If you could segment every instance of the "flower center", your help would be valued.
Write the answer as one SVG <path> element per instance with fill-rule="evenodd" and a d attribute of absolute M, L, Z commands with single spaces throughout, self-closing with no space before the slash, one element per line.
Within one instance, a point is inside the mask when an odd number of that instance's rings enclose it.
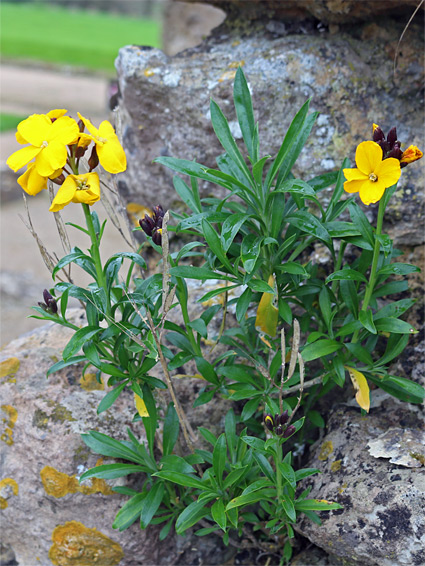
<path fill-rule="evenodd" d="M 378 179 L 377 175 L 375 173 L 371 173 L 370 175 L 369 173 L 369 180 L 372 182 L 376 182 Z"/>
<path fill-rule="evenodd" d="M 41 145 L 41 148 L 46 148 L 48 146 L 48 142 L 47 141 L 43 141 Z"/>
<path fill-rule="evenodd" d="M 90 188 L 90 184 L 88 184 L 86 179 L 82 180 L 79 180 L 77 183 L 77 190 L 86 190 Z"/>

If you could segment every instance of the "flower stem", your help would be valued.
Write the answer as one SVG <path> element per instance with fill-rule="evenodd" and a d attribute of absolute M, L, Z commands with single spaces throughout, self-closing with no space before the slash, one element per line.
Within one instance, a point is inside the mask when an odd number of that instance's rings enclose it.
<path fill-rule="evenodd" d="M 95 266 L 97 277 L 97 281 L 99 288 L 104 288 L 106 299 L 106 313 L 105 313 L 108 323 L 113 320 L 107 286 L 105 277 L 102 266 L 99 248 L 99 241 L 95 231 L 89 205 L 82 203 L 86 221 L 87 228 L 92 242 L 91 253 Z"/>
<path fill-rule="evenodd" d="M 366 288 L 365 295 L 361 309 L 361 311 L 367 311 L 374 288 L 376 279 L 376 274 L 380 251 L 380 238 L 382 230 L 383 221 L 385 209 L 385 200 L 382 198 L 379 203 L 377 222 L 375 233 L 375 242 L 373 252 L 372 264 L 369 279 Z M 358 338 L 358 329 L 353 336 L 352 343 L 356 343 Z"/>

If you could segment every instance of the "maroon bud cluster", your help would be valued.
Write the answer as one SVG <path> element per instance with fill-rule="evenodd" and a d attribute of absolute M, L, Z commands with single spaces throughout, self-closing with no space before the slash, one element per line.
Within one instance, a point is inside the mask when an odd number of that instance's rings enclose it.
<path fill-rule="evenodd" d="M 58 310 L 57 302 L 56 301 L 53 296 L 49 293 L 47 289 L 44 289 L 43 294 L 44 303 L 39 302 L 38 305 L 44 310 L 52 314 L 57 314 Z"/>
<path fill-rule="evenodd" d="M 271 414 L 265 415 L 264 420 L 265 425 L 268 430 L 277 435 L 285 438 L 289 438 L 296 430 L 293 425 L 286 426 L 289 418 L 287 409 L 283 414 L 275 414 L 274 418 Z"/>
<path fill-rule="evenodd" d="M 384 133 L 378 125 L 373 132 L 373 140 L 382 148 L 383 154 L 383 160 L 392 157 L 401 160 L 402 155 L 403 153 L 401 149 L 401 142 L 397 140 L 397 136 L 396 127 L 391 128 L 386 137 Z M 401 163 L 401 167 L 405 166 Z"/>
<path fill-rule="evenodd" d="M 148 236 L 152 237 L 152 241 L 157 245 L 161 245 L 162 241 L 162 228 L 163 218 L 165 213 L 161 205 L 159 205 L 153 208 L 153 214 L 151 218 L 147 213 L 144 218 L 139 220 L 139 224 L 142 229 Z"/>
<path fill-rule="evenodd" d="M 97 155 L 96 145 L 94 145 L 91 152 L 90 158 L 88 159 L 89 171 L 90 172 L 98 166 L 99 162 L 98 153 Z"/>

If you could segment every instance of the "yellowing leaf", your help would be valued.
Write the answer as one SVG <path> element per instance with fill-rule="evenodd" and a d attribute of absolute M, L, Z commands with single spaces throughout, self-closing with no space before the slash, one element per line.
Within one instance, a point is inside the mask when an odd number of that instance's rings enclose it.
<path fill-rule="evenodd" d="M 149 414 L 146 407 L 145 403 L 141 397 L 136 394 L 134 394 L 135 405 L 140 417 L 149 417 Z"/>
<path fill-rule="evenodd" d="M 348 367 L 344 366 L 347 371 L 348 371 L 356 393 L 356 400 L 360 407 L 369 413 L 370 405 L 370 396 L 369 387 L 366 379 L 364 375 L 359 371 L 353 368 Z"/>
<path fill-rule="evenodd" d="M 278 318 L 278 310 L 273 303 L 275 296 L 270 293 L 263 293 L 257 311 L 255 326 L 257 330 L 263 332 L 269 336 L 274 337 L 276 333 Z M 268 283 L 270 287 L 276 286 L 273 273 L 269 278 Z"/>

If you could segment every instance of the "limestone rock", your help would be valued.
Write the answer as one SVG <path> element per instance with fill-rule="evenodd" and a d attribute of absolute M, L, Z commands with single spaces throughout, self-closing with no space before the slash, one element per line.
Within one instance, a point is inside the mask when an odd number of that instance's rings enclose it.
<path fill-rule="evenodd" d="M 113 481 L 91 480 L 79 485 L 78 478 L 85 470 L 96 465 L 99 456 L 91 453 L 81 439 L 80 434 L 94 429 L 120 440 L 126 439 L 126 428 L 130 426 L 137 437 L 143 438 L 144 431 L 141 423 L 131 425 L 135 411 L 132 395 L 124 393 L 113 407 L 100 415 L 96 414 L 97 406 L 105 393 L 104 388 L 94 380 L 81 381 L 82 366 L 71 366 L 46 378 L 46 372 L 50 366 L 61 358 L 61 353 L 73 332 L 50 323 L 13 341 L 2 350 L 0 368 L 2 406 L 0 500 L 2 511 L 2 543 L 9 564 L 50 566 L 52 562 L 64 566 L 91 564 L 134 566 L 145 564 L 188 564 L 197 556 L 222 558 L 215 539 L 203 540 L 203 549 L 197 549 L 192 537 L 171 537 L 159 545 L 156 526 L 143 532 L 137 523 L 121 533 L 112 529 L 114 517 L 127 498 L 111 491 L 113 485 L 130 484 L 138 479 L 134 476 Z M 77 311 L 72 321 L 78 325 L 82 311 Z M 104 463 L 113 463 L 106 458 Z"/>
<path fill-rule="evenodd" d="M 241 17 L 254 19 L 265 18 L 274 18 L 284 20 L 290 20 L 310 18 L 315 18 L 324 22 L 340 24 L 366 20 L 387 15 L 404 16 L 408 19 L 418 5 L 417 0 L 388 0 L 384 1 L 368 0 L 253 0 L 249 2 L 243 0 L 204 0 L 205 3 L 210 4 L 225 11 L 229 16 L 234 18 Z M 197 0 L 186 0 L 191 3 Z"/>
<path fill-rule="evenodd" d="M 327 424 L 327 434 L 318 442 L 308 466 L 320 469 L 322 473 L 307 479 L 304 486 L 311 485 L 312 489 L 309 497 L 336 501 L 343 505 L 344 509 L 321 514 L 322 526 L 317 525 L 306 519 L 297 524 L 296 530 L 329 553 L 351 563 L 385 566 L 409 566 L 423 564 L 425 543 L 423 509 L 425 502 L 425 477 L 424 468 L 409 468 L 392 463 L 385 458 L 371 456 L 367 443 L 374 443 L 390 428 L 401 436 L 409 431 L 412 437 L 423 439 L 423 426 L 420 407 L 399 403 L 383 393 L 367 417 L 362 417 L 356 408 L 341 406 L 334 411 Z"/>
<path fill-rule="evenodd" d="M 209 103 L 210 96 L 218 103 L 228 118 L 233 135 L 241 148 L 241 136 L 232 102 L 233 79 L 238 65 L 242 65 L 252 92 L 255 117 L 259 121 L 261 153 L 275 156 L 292 119 L 307 98 L 312 97 L 311 108 L 320 112 L 316 125 L 293 170 L 294 174 L 306 180 L 318 174 L 338 168 L 347 155 L 354 165 L 355 148 L 359 142 L 372 137 L 372 123 L 377 123 L 386 131 L 397 124 L 398 136 L 405 145 L 414 144 L 424 149 L 421 91 L 424 80 L 422 27 L 414 22 L 409 26 L 397 51 L 396 73 L 393 68 L 397 44 L 405 24 L 389 19 L 382 19 L 356 26 L 334 34 L 300 25 L 283 30 L 252 21 L 249 26 L 222 25 L 201 45 L 170 58 L 160 50 L 135 46 L 121 48 L 116 63 L 122 97 L 119 103 L 123 141 L 128 160 L 128 170 L 119 176 L 118 186 L 127 203 L 136 202 L 150 207 L 159 203 L 168 208 L 181 206 L 172 184 L 173 172 L 151 162 L 156 156 L 165 155 L 196 161 L 210 167 L 216 167 L 215 159 L 223 150 L 216 139 L 210 122 Z M 424 165 L 420 161 L 404 168 L 398 191 L 391 201 L 386 219 L 396 244 L 417 245 L 424 241 L 422 187 L 424 183 Z M 226 191 L 214 185 L 201 184 L 201 195 L 225 196 Z M 378 207 L 370 206 L 365 209 L 372 220 Z M 332 189 L 320 193 L 324 201 L 330 198 Z"/>

